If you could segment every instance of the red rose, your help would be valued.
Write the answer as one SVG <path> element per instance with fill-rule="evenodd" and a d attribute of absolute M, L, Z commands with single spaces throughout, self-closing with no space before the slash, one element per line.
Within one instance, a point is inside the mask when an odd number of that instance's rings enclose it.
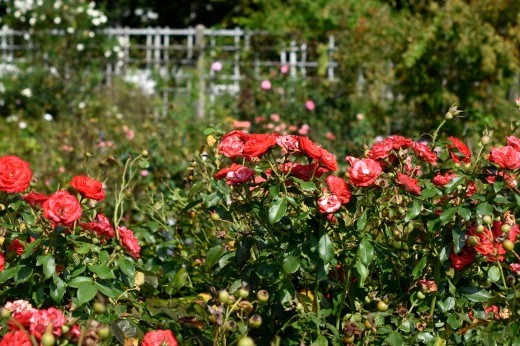
<path fill-rule="evenodd" d="M 143 339 L 141 346 L 177 346 L 178 342 L 173 334 L 170 330 L 157 330 L 155 331 L 151 331 L 146 334 Z"/>
<path fill-rule="evenodd" d="M 0 271 L 3 271 L 5 268 L 5 258 L 3 254 L 1 252 L 0 255 Z"/>
<path fill-rule="evenodd" d="M 60 190 L 51 195 L 43 204 L 44 217 L 52 221 L 57 224 L 69 225 L 80 218 L 82 214 L 82 208 L 76 197 L 64 190 Z"/>
<path fill-rule="evenodd" d="M 374 184 L 376 179 L 382 172 L 382 168 L 380 164 L 376 161 L 372 159 L 358 159 L 347 155 L 346 159 L 350 164 L 351 166 L 348 173 L 349 173 L 350 182 L 356 186 L 370 186 Z"/>
<path fill-rule="evenodd" d="M 239 184 L 243 183 L 247 181 L 255 174 L 254 170 L 244 166 L 237 164 L 233 163 L 231 166 L 220 170 L 220 171 L 215 174 L 215 179 L 221 179 L 226 178 L 226 183 L 230 185 Z"/>
<path fill-rule="evenodd" d="M 436 175 L 432 180 L 435 185 L 440 186 L 444 186 L 450 182 L 453 179 L 457 177 L 457 174 L 456 174 L 452 172 L 447 172 L 443 174 L 439 172 Z"/>
<path fill-rule="evenodd" d="M 508 169 L 516 169 L 520 168 L 520 151 L 515 150 L 512 146 L 506 146 L 502 148 L 493 148 L 488 158 L 489 161 L 498 164 L 501 168 Z"/>
<path fill-rule="evenodd" d="M 218 149 L 221 154 L 232 159 L 237 157 L 241 157 L 243 153 L 244 145 L 250 135 L 243 131 L 238 131 L 236 130 L 224 135 L 221 140 L 220 144 L 218 145 Z"/>
<path fill-rule="evenodd" d="M 302 136 L 300 138 L 299 136 L 300 143 L 300 147 L 303 153 L 310 158 L 314 159 L 315 160 L 320 160 L 322 153 L 321 147 L 312 142 L 308 137 Z"/>
<path fill-rule="evenodd" d="M 319 161 L 320 165 L 327 169 L 331 171 L 334 171 L 338 169 L 336 158 L 333 154 L 330 153 L 326 150 L 322 148 L 321 151 L 321 155 Z"/>
<path fill-rule="evenodd" d="M 32 346 L 32 343 L 29 337 L 26 332 L 19 330 L 14 330 L 16 331 L 11 331 L 5 334 L 1 341 L 0 342 L 0 346 L 14 346 L 12 345 L 21 346 Z"/>
<path fill-rule="evenodd" d="M 470 162 L 471 152 L 467 146 L 460 140 L 455 137 L 451 136 L 447 139 L 452 143 L 447 145 L 450 155 L 450 156 L 455 163 L 462 163 L 460 162 L 468 163 Z"/>
<path fill-rule="evenodd" d="M 140 247 L 137 239 L 132 231 L 122 226 L 118 226 L 117 228 L 121 242 L 121 244 L 133 258 L 138 259 L 140 256 Z"/>
<path fill-rule="evenodd" d="M 331 193 L 337 196 L 342 204 L 347 204 L 350 200 L 352 194 L 351 193 L 345 180 L 339 177 L 329 175 L 326 179 L 327 185 Z"/>
<path fill-rule="evenodd" d="M 424 161 L 425 161 L 431 164 L 436 164 L 438 158 L 435 152 L 434 152 L 426 145 L 422 143 L 417 142 L 413 142 L 412 148 L 417 157 Z"/>
<path fill-rule="evenodd" d="M 486 257 L 488 261 L 493 262 L 498 260 L 503 262 L 506 251 L 503 247 L 502 242 L 496 239 L 505 238 L 514 242 L 519 232 L 519 229 L 517 225 L 512 225 L 508 233 L 506 235 L 502 230 L 503 223 L 497 221 L 492 224 L 492 229 L 484 228 L 483 232 L 476 232 L 476 226 L 473 226 L 468 229 L 468 235 L 478 237 L 479 241 L 474 247 L 477 252 Z"/>
<path fill-rule="evenodd" d="M 322 167 L 319 167 L 317 163 L 310 164 L 306 165 L 303 165 L 299 163 L 288 162 L 279 166 L 280 171 L 285 174 L 289 173 L 293 176 L 300 179 L 305 181 L 309 181 L 313 177 L 320 177 L 324 174 L 328 172 L 328 170 Z"/>
<path fill-rule="evenodd" d="M 52 333 L 57 336 L 60 336 L 62 331 L 61 328 L 66 322 L 65 315 L 64 317 L 63 312 L 53 307 L 43 310 L 35 310 L 31 318 L 29 330 L 38 340 L 41 340 L 42 335 L 47 331 L 49 325 L 52 325 Z"/>
<path fill-rule="evenodd" d="M 16 156 L 4 156 L 0 158 L 0 191 L 11 193 L 21 193 L 29 187 L 32 177 L 32 173 L 29 164 Z"/>
<path fill-rule="evenodd" d="M 396 182 L 401 185 L 403 185 L 406 191 L 419 195 L 421 193 L 421 189 L 419 185 L 418 184 L 418 179 L 414 178 L 411 177 L 402 173 L 398 172 L 397 175 Z"/>
<path fill-rule="evenodd" d="M 520 152 L 520 139 L 514 136 L 511 136 L 507 137 L 507 146 L 513 147 L 516 150 Z"/>
<path fill-rule="evenodd" d="M 276 145 L 276 136 L 271 134 L 253 134 L 248 137 L 243 148 L 243 155 L 249 160 L 260 157 L 266 153 L 271 148 Z"/>
<path fill-rule="evenodd" d="M 99 181 L 91 178 L 87 176 L 74 176 L 70 184 L 73 188 L 77 190 L 83 197 L 88 198 L 99 201 L 105 200 L 105 192 L 103 189 L 103 184 Z"/>
<path fill-rule="evenodd" d="M 393 148 L 392 142 L 384 140 L 383 141 L 374 143 L 371 148 L 367 155 L 368 158 L 376 160 L 385 158 L 389 156 L 391 151 Z"/>
<path fill-rule="evenodd" d="M 520 263 L 512 263 L 511 265 L 510 263 L 510 267 L 511 271 L 517 275 L 520 275 Z"/>
<path fill-rule="evenodd" d="M 8 250 L 9 250 L 17 254 L 17 255 L 21 255 L 24 251 L 24 246 L 20 241 L 19 239 L 14 239 L 10 245 L 9 244 Z"/>
<path fill-rule="evenodd" d="M 37 206 L 42 207 L 43 203 L 48 199 L 48 196 L 44 194 L 35 192 L 30 192 L 30 193 L 23 196 L 23 198 L 27 203 L 33 207 Z"/>
<path fill-rule="evenodd" d="M 280 148 L 281 146 L 282 150 L 288 153 L 293 153 L 300 152 L 300 143 L 299 136 L 293 135 L 285 135 L 283 136 L 277 136 L 276 139 L 276 143 Z"/>
<path fill-rule="evenodd" d="M 319 211 L 322 213 L 333 213 L 337 211 L 341 206 L 341 204 L 340 200 L 337 195 L 332 194 L 328 194 L 328 195 L 323 196 L 318 199 L 318 203 Z"/>
<path fill-rule="evenodd" d="M 110 223 L 109 219 L 105 215 L 98 213 L 94 221 L 86 223 L 79 223 L 83 230 L 91 231 L 95 232 L 99 237 L 103 237 L 112 238 L 115 236 L 115 232 L 113 228 Z"/>
<path fill-rule="evenodd" d="M 450 256 L 451 265 L 454 269 L 459 270 L 463 269 L 464 268 L 474 262 L 475 258 L 475 251 L 471 248 L 467 246 L 464 246 L 459 253 L 460 254 L 456 254 L 452 249 Z"/>

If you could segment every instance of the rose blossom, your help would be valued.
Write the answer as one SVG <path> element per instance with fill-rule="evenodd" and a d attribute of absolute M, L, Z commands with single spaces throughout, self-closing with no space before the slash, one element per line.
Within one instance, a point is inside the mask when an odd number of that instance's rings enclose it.
<path fill-rule="evenodd" d="M 300 150 L 300 145 L 299 136 L 293 135 L 286 135 L 282 136 L 277 136 L 276 139 L 276 144 L 286 152 L 288 153 L 292 153 L 299 152 Z"/>
<path fill-rule="evenodd" d="M 493 148 L 490 153 L 488 159 L 491 162 L 495 163 L 504 169 L 516 169 L 520 168 L 520 151 L 515 150 L 512 146 L 506 146 L 502 148 Z"/>
<path fill-rule="evenodd" d="M 220 61 L 216 61 L 211 64 L 211 70 L 217 72 L 222 70 L 222 66 L 223 67 L 221 62 Z"/>
<path fill-rule="evenodd" d="M 271 89 L 272 85 L 270 81 L 268 80 L 263 80 L 261 83 L 261 89 L 267 91 Z"/>
<path fill-rule="evenodd" d="M 237 157 L 241 157 L 242 155 L 245 143 L 250 135 L 243 131 L 234 130 L 226 134 L 222 137 L 221 141 L 218 146 L 218 149 L 221 154 L 227 157 L 232 159 Z"/>
<path fill-rule="evenodd" d="M 483 232 L 476 232 L 476 226 L 473 226 L 468 229 L 468 235 L 478 237 L 479 241 L 474 247 L 477 252 L 486 257 L 489 262 L 493 262 L 497 260 L 503 261 L 505 256 L 506 251 L 503 247 L 502 242 L 496 240 L 504 237 L 514 242 L 519 232 L 519 229 L 517 225 L 512 225 L 508 233 L 506 235 L 501 228 L 504 223 L 497 221 L 492 224 L 492 229 L 484 228 Z"/>
<path fill-rule="evenodd" d="M 21 330 L 16 330 L 8 332 L 4 336 L 0 342 L 0 346 L 14 346 L 12 345 L 21 346 L 32 346 L 32 343 L 27 334 L 27 333 Z"/>
<path fill-rule="evenodd" d="M 332 194 L 336 195 L 342 204 L 347 204 L 350 200 L 352 194 L 351 193 L 345 180 L 339 177 L 329 175 L 326 179 L 326 183 L 329 189 Z"/>
<path fill-rule="evenodd" d="M 134 234 L 132 230 L 130 230 L 123 226 L 118 226 L 117 229 L 122 246 L 126 249 L 128 254 L 137 260 L 140 256 L 140 247 L 137 239 Z"/>
<path fill-rule="evenodd" d="M 333 154 L 322 148 L 320 149 L 321 153 L 319 161 L 320 165 L 331 171 L 334 171 L 338 169 L 336 158 Z"/>
<path fill-rule="evenodd" d="M 284 64 L 284 66 L 283 64 L 280 68 L 280 73 L 283 74 L 287 74 L 289 71 L 289 66 Z"/>
<path fill-rule="evenodd" d="M 509 146 L 515 149 L 515 150 L 520 152 L 520 139 L 514 136 L 510 136 L 508 137 L 507 138 L 507 146 Z"/>
<path fill-rule="evenodd" d="M 226 178 L 226 183 L 230 185 L 239 184 L 243 183 L 247 181 L 255 174 L 254 170 L 244 166 L 237 164 L 233 163 L 230 167 L 224 168 L 215 174 L 215 179 L 221 179 Z"/>
<path fill-rule="evenodd" d="M 279 166 L 280 171 L 285 174 L 289 173 L 293 176 L 300 179 L 305 181 L 309 181 L 313 177 L 320 177 L 324 174 L 328 172 L 328 170 L 320 166 L 316 163 L 305 165 L 298 163 L 288 162 Z"/>
<path fill-rule="evenodd" d="M 471 152 L 467 146 L 459 139 L 455 137 L 451 136 L 447 139 L 452 143 L 447 145 L 451 159 L 456 163 L 462 163 L 460 162 L 468 163 L 470 162 Z"/>
<path fill-rule="evenodd" d="M 17 157 L 17 156 L 11 155 L 0 157 L 0 190 L 9 193 L 21 193 L 29 187 L 32 177 L 32 172 L 28 163 Z"/>
<path fill-rule="evenodd" d="M 419 195 L 421 193 L 421 189 L 419 185 L 418 184 L 418 179 L 414 178 L 411 177 L 402 173 L 398 172 L 397 175 L 396 182 L 401 185 L 403 185 L 406 191 Z"/>
<path fill-rule="evenodd" d="M 244 145 L 243 150 L 243 154 L 249 161 L 255 158 L 259 158 L 272 148 L 272 147 L 276 145 L 276 135 L 268 134 L 251 134 L 248 138 Z"/>
<path fill-rule="evenodd" d="M 141 346 L 177 346 L 178 342 L 173 334 L 170 330 L 154 330 L 156 331 L 151 331 L 146 334 L 143 339 Z"/>
<path fill-rule="evenodd" d="M 61 328 L 66 322 L 65 315 L 64 317 L 63 312 L 53 307 L 43 310 L 35 310 L 30 320 L 30 327 L 29 327 L 31 334 L 35 336 L 39 340 L 46 331 L 49 325 L 52 325 L 52 333 L 57 336 L 61 336 Z"/>
<path fill-rule="evenodd" d="M 32 192 L 23 196 L 23 198 L 29 205 L 33 207 L 37 206 L 42 207 L 43 203 L 48 199 L 48 196 L 42 193 Z"/>
<path fill-rule="evenodd" d="M 452 249 L 450 256 L 451 265 L 454 269 L 459 270 L 460 270 L 474 262 L 475 258 L 475 251 L 471 248 L 465 245 L 457 255 Z"/>
<path fill-rule="evenodd" d="M 20 242 L 21 241 L 17 238 L 12 241 L 12 243 L 8 246 L 8 250 L 9 250 L 17 254 L 17 255 L 21 255 L 24 251 L 24 245 Z"/>
<path fill-rule="evenodd" d="M 72 223 L 80 218 L 82 214 L 82 208 L 76 197 L 64 190 L 59 190 L 53 194 L 43 203 L 44 217 L 52 221 L 57 224 L 62 224 L 67 225 Z"/>
<path fill-rule="evenodd" d="M 435 165 L 437 161 L 437 157 L 436 153 L 431 150 L 428 146 L 422 143 L 417 142 L 413 142 L 412 148 L 417 157 L 424 161 L 425 161 L 431 164 Z"/>
<path fill-rule="evenodd" d="M 305 103 L 305 108 L 310 111 L 314 111 L 315 107 L 315 103 L 311 100 L 307 100 Z"/>
<path fill-rule="evenodd" d="M 328 195 L 323 196 L 318 199 L 318 203 L 319 211 L 322 213 L 333 213 L 337 211 L 341 206 L 341 202 L 337 195 L 332 194 L 328 194 Z"/>
<path fill-rule="evenodd" d="M 353 185 L 358 186 L 370 186 L 374 184 L 376 179 L 382 172 L 382 168 L 380 164 L 376 161 L 371 159 L 358 159 L 350 156 L 346 156 L 346 161 L 350 163 L 349 174 L 350 181 Z"/>
<path fill-rule="evenodd" d="M 520 275 L 520 263 L 514 263 L 510 264 L 510 268 L 512 272 L 513 271 L 516 275 Z"/>
<path fill-rule="evenodd" d="M 115 236 L 115 232 L 113 228 L 110 223 L 109 219 L 104 215 L 99 212 L 96 216 L 94 221 L 86 223 L 80 223 L 80 227 L 85 230 L 94 232 L 100 237 L 105 237 L 112 238 Z"/>
<path fill-rule="evenodd" d="M 435 281 L 434 280 L 430 280 L 423 279 L 419 280 L 419 285 L 421 286 L 421 290 L 426 292 L 430 293 L 438 291 L 438 287 Z"/>
<path fill-rule="evenodd" d="M 432 180 L 435 185 L 440 186 L 444 186 L 449 183 L 452 179 L 456 178 L 458 175 L 452 172 L 446 172 L 443 174 L 439 172 L 438 172 L 434 178 Z"/>
<path fill-rule="evenodd" d="M 322 155 L 322 151 L 320 146 L 317 145 L 311 140 L 308 137 L 302 136 L 299 137 L 300 142 L 299 144 L 302 152 L 307 156 L 315 160 L 320 160 Z"/>
<path fill-rule="evenodd" d="M 5 268 L 5 259 L 4 255 L 0 253 L 0 271 L 3 271 Z"/>
<path fill-rule="evenodd" d="M 105 200 L 105 192 L 103 189 L 103 184 L 99 181 L 91 178 L 87 176 L 79 175 L 81 176 L 74 176 L 70 184 L 73 188 L 77 190 L 83 197 L 88 198 L 99 201 Z"/>

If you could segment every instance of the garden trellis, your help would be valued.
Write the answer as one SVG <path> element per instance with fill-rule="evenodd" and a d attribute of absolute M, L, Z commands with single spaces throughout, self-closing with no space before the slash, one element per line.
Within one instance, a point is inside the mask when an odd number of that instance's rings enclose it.
<path fill-rule="evenodd" d="M 162 28 L 107 28 L 103 33 L 116 39 L 121 49 L 118 61 L 105 64 L 106 83 L 111 84 L 114 77 L 123 77 L 134 74 L 134 82 L 141 83 L 146 79 L 154 81 L 153 93 L 162 98 L 162 114 L 166 113 L 172 98 L 177 94 L 197 93 L 197 115 L 204 118 L 207 103 L 213 107 L 216 98 L 223 95 L 238 95 L 245 76 L 258 78 L 283 65 L 289 66 L 289 76 L 294 79 L 306 78 L 318 75 L 331 81 L 335 80 L 337 65 L 333 58 L 336 48 L 334 37 L 330 36 L 327 42 L 316 44 L 288 40 L 286 44 L 280 45 L 273 35 L 263 32 L 243 30 L 239 28 L 231 29 L 210 29 L 200 26 L 182 29 Z M 0 31 L 0 56 L 4 62 L 10 62 L 23 55 L 26 45 L 24 41 L 30 38 L 27 34 L 3 27 Z M 223 69 L 219 72 L 211 68 L 211 63 L 219 61 Z"/>

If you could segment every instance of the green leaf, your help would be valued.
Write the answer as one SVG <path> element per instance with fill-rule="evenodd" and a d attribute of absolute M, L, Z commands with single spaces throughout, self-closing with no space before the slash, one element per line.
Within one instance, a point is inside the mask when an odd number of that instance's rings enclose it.
<path fill-rule="evenodd" d="M 221 199 L 217 191 L 213 193 L 204 197 L 204 203 L 206 208 L 210 208 L 215 206 L 219 203 Z"/>
<path fill-rule="evenodd" d="M 123 256 L 122 256 L 117 259 L 116 263 L 118 264 L 119 268 L 131 281 L 134 279 L 135 273 L 135 268 L 133 263 L 134 262 Z"/>
<path fill-rule="evenodd" d="M 445 190 L 447 194 L 450 194 L 455 191 L 456 188 L 464 181 L 464 177 L 460 176 L 453 178 L 449 183 L 445 185 Z"/>
<path fill-rule="evenodd" d="M 92 283 L 93 281 L 94 280 L 90 277 L 82 276 L 77 276 L 67 283 L 69 287 L 79 288 L 79 286 L 85 282 L 89 282 Z"/>
<path fill-rule="evenodd" d="M 444 313 L 449 311 L 453 309 L 455 306 L 455 298 L 451 297 L 447 297 L 444 301 L 438 301 L 437 304 L 442 312 Z"/>
<path fill-rule="evenodd" d="M 475 302 L 483 302 L 481 303 L 488 302 L 494 296 L 487 291 L 482 289 L 478 289 L 477 287 L 467 287 L 460 290 L 464 293 L 465 293 L 464 296 L 469 300 Z"/>
<path fill-rule="evenodd" d="M 358 233 L 364 230 L 366 226 L 368 219 L 367 211 L 365 210 L 359 218 L 356 225 Z"/>
<path fill-rule="evenodd" d="M 439 218 L 442 224 L 445 224 L 453 220 L 455 213 L 457 212 L 457 208 L 455 208 L 451 207 L 453 208 L 449 208 L 443 211 Z"/>
<path fill-rule="evenodd" d="M 113 282 L 95 282 L 95 285 L 98 290 L 105 295 L 111 298 L 115 298 L 121 296 L 124 292 L 112 286 Z"/>
<path fill-rule="evenodd" d="M 284 198 L 276 198 L 269 208 L 268 217 L 270 224 L 273 224 L 279 221 L 285 214 L 287 207 L 287 200 Z"/>
<path fill-rule="evenodd" d="M 500 270 L 497 266 L 492 266 L 488 271 L 488 279 L 493 282 L 497 282 L 501 279 Z"/>
<path fill-rule="evenodd" d="M 62 303 L 62 300 L 66 290 L 66 283 L 56 274 L 53 275 L 53 280 L 50 286 L 50 294 L 51 298 L 55 303 L 60 304 Z"/>
<path fill-rule="evenodd" d="M 408 207 L 408 212 L 405 218 L 405 222 L 407 222 L 414 219 L 419 215 L 421 210 L 421 206 L 419 202 L 416 200 L 414 200 Z"/>
<path fill-rule="evenodd" d="M 455 253 L 459 253 L 461 249 L 465 246 L 466 238 L 465 232 L 457 225 L 457 226 L 452 229 L 452 233 L 454 248 Z"/>
<path fill-rule="evenodd" d="M 425 256 L 421 258 L 421 259 L 415 266 L 412 271 L 412 275 L 414 280 L 415 280 L 422 276 L 422 271 L 425 267 L 427 262 L 427 256 Z"/>
<path fill-rule="evenodd" d="M 37 264 L 43 266 L 43 270 L 45 279 L 51 278 L 50 277 L 54 274 L 56 266 L 54 257 L 50 254 L 46 254 L 48 255 L 38 256 L 37 260 Z"/>
<path fill-rule="evenodd" d="M 360 287 L 364 287 L 364 283 L 367 278 L 369 274 L 369 272 L 367 268 L 359 261 L 356 261 L 355 266 L 356 269 L 360 277 L 359 276 L 360 282 Z"/>
<path fill-rule="evenodd" d="M 8 268 L 0 272 L 0 284 L 10 279 L 16 274 L 19 269 L 19 266 L 16 266 Z"/>
<path fill-rule="evenodd" d="M 493 209 L 492 205 L 486 202 L 482 202 L 484 203 L 480 203 L 477 207 L 477 213 L 479 216 L 488 215 L 492 215 L 493 213 Z"/>
<path fill-rule="evenodd" d="M 21 256 L 21 259 L 25 259 L 32 256 L 34 251 L 34 249 L 39 247 L 41 242 L 41 239 L 36 239 L 36 240 L 26 245 L 26 246 L 24 249 L 24 251 Z"/>
<path fill-rule="evenodd" d="M 293 273 L 297 271 L 300 265 L 298 257 L 291 255 L 289 255 L 283 259 L 282 267 L 285 273 L 289 274 Z"/>
<path fill-rule="evenodd" d="M 97 264 L 95 265 L 91 265 L 87 267 L 89 271 L 95 274 L 101 279 L 115 279 L 115 276 L 113 272 L 106 265 L 102 264 Z"/>
<path fill-rule="evenodd" d="M 297 183 L 303 191 L 307 192 L 311 192 L 315 190 L 316 188 L 314 182 L 310 181 L 306 181 L 293 177 L 290 178 Z"/>
<path fill-rule="evenodd" d="M 460 328 L 463 324 L 463 321 L 457 314 L 453 313 L 448 317 L 447 322 L 450 327 L 456 330 L 456 329 Z"/>
<path fill-rule="evenodd" d="M 471 217 L 471 211 L 469 209 L 461 207 L 460 206 L 457 210 L 458 214 L 465 220 L 468 221 Z"/>
<path fill-rule="evenodd" d="M 404 345 L 404 341 L 402 337 L 398 332 L 394 331 L 391 331 L 386 340 L 387 343 L 391 346 L 400 346 Z"/>
<path fill-rule="evenodd" d="M 326 337 L 322 335 L 319 335 L 311 344 L 311 346 L 328 346 L 328 341 Z"/>
<path fill-rule="evenodd" d="M 207 252 L 206 259 L 206 265 L 210 268 L 214 266 L 218 261 L 224 251 L 222 246 L 221 245 L 217 245 L 213 247 Z"/>
<path fill-rule="evenodd" d="M 28 265 L 21 265 L 15 275 L 15 282 L 20 283 L 28 281 L 31 277 L 33 273 L 33 267 Z"/>
<path fill-rule="evenodd" d="M 98 291 L 97 287 L 96 287 L 95 283 L 91 282 L 83 282 L 78 285 L 77 296 L 78 302 L 79 303 L 77 304 L 82 305 L 88 302 L 94 298 Z"/>
<path fill-rule="evenodd" d="M 370 242 L 370 241 L 365 238 L 361 240 L 361 241 L 358 248 L 358 256 L 360 260 L 363 264 L 364 265 L 368 267 L 371 262 L 373 258 L 374 252 L 374 250 Z"/>
<path fill-rule="evenodd" d="M 318 252 L 319 256 L 324 262 L 326 264 L 330 263 L 334 257 L 334 245 L 333 243 L 327 234 L 324 234 L 320 239 L 318 243 Z"/>

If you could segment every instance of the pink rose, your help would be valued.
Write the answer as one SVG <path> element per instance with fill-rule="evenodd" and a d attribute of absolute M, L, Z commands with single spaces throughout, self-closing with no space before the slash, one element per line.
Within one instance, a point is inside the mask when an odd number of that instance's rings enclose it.
<path fill-rule="evenodd" d="M 506 146 L 502 148 L 493 148 L 488 158 L 489 161 L 498 164 L 501 168 L 508 169 L 516 169 L 520 168 L 520 151 L 515 150 L 512 146 Z"/>
<path fill-rule="evenodd" d="M 314 111 L 315 109 L 315 103 L 311 100 L 307 100 L 305 103 L 305 108 L 310 111 Z"/>
<path fill-rule="evenodd" d="M 510 136 L 508 137 L 507 138 L 507 146 L 509 146 L 515 149 L 515 150 L 520 152 L 520 139 L 514 136 Z"/>
<path fill-rule="evenodd" d="M 322 213 L 333 213 L 337 211 L 341 206 L 341 202 L 337 195 L 332 194 L 328 194 L 328 195 L 323 196 L 318 199 L 318 203 L 319 211 Z"/>
<path fill-rule="evenodd" d="M 350 163 L 349 174 L 350 181 L 353 185 L 358 186 L 370 186 L 374 184 L 376 179 L 382 172 L 382 168 L 380 164 L 376 161 L 372 159 L 358 159 L 350 156 L 346 156 L 346 161 Z"/>
<path fill-rule="evenodd" d="M 52 195 L 43 203 L 44 217 L 57 224 L 69 225 L 80 218 L 82 214 L 82 208 L 76 197 L 64 190 L 61 190 L 56 192 Z"/>
<path fill-rule="evenodd" d="M 140 247 L 137 239 L 132 231 L 123 226 L 118 226 L 117 229 L 120 238 L 121 244 L 126 250 L 129 255 L 136 259 L 140 258 Z"/>
<path fill-rule="evenodd" d="M 221 154 L 227 157 L 232 159 L 238 157 L 242 157 L 244 146 L 250 135 L 243 131 L 239 131 L 235 130 L 228 133 L 223 136 L 218 146 L 218 149 Z"/>
<path fill-rule="evenodd" d="M 261 89 L 267 91 L 271 89 L 272 87 L 272 85 L 270 81 L 268 80 L 263 80 L 261 83 Z"/>

